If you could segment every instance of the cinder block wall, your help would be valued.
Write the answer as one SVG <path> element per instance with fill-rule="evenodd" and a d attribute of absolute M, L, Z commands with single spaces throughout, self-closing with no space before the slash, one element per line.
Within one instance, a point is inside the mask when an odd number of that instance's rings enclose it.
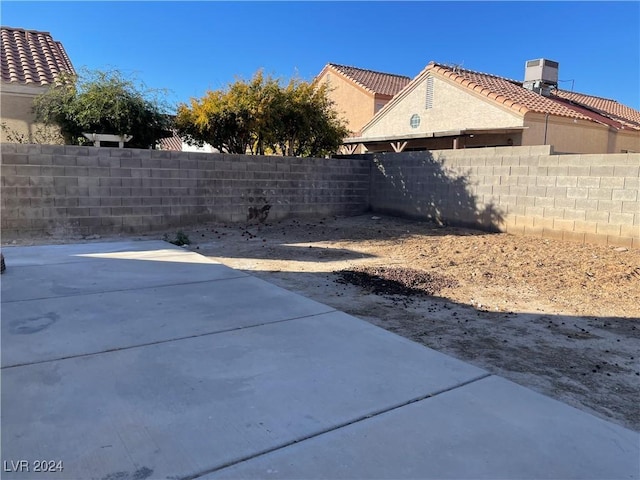
<path fill-rule="evenodd" d="M 371 196 L 371 206 L 374 211 L 519 234 L 526 234 L 582 242 L 607 244 L 640 248 L 640 154 L 553 155 L 550 146 L 532 146 L 374 154 L 366 155 L 373 161 Z"/>
<path fill-rule="evenodd" d="M 43 145 L 1 144 L 2 207 L 1 224 L 4 239 L 20 236 L 67 233 L 82 235 L 128 232 L 140 232 L 184 226 L 206 221 L 257 222 L 267 214 L 268 221 L 289 216 L 359 214 L 369 209 L 370 163 L 367 159 L 322 159 L 267 156 L 263 157 L 147 150 Z"/>
<path fill-rule="evenodd" d="M 82 235 L 160 230 L 208 221 L 257 222 L 268 212 L 268 220 L 293 216 L 346 215 L 362 213 L 368 210 L 485 229 L 591 243 L 600 243 L 640 248 L 640 154 L 553 155 L 549 146 L 512 147 L 375 154 L 329 159 L 243 156 L 215 154 L 66 146 L 1 144 L 2 209 L 2 237 L 67 233 Z"/>

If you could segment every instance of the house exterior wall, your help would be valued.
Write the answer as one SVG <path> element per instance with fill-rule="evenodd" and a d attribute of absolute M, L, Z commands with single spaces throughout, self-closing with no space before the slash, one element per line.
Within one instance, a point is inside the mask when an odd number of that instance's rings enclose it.
<path fill-rule="evenodd" d="M 640 132 L 626 131 L 619 131 L 615 137 L 614 150 L 612 150 L 616 153 L 631 152 L 636 153 L 640 153 Z"/>
<path fill-rule="evenodd" d="M 12 132 L 22 135 L 29 136 L 32 130 L 32 126 L 34 122 L 34 116 L 32 112 L 33 100 L 36 94 L 13 92 L 3 84 L 0 89 L 0 112 L 1 122 Z M 7 142 L 7 133 L 3 127 L 0 133 L 1 142 Z"/>
<path fill-rule="evenodd" d="M 550 116 L 546 126 L 546 144 L 554 146 L 554 151 L 562 153 L 614 153 L 608 152 L 609 136 L 609 127 L 582 120 L 573 119 Z M 526 128 L 523 133 L 523 144 L 528 145 L 545 144 L 545 116 L 540 114 L 526 114 L 525 123 Z"/>
<path fill-rule="evenodd" d="M 547 127 L 546 144 L 553 145 L 555 151 L 561 153 L 593 154 L 608 153 L 620 153 L 624 150 L 636 152 L 640 151 L 640 132 L 626 131 L 616 131 L 607 126 L 583 120 L 549 116 Z M 544 143 L 545 133 L 545 116 L 541 114 L 529 114 L 525 115 L 524 125 L 528 128 L 523 131 L 523 145 L 538 145 Z"/>
<path fill-rule="evenodd" d="M 498 128 L 522 126 L 523 122 L 521 117 L 500 107 L 492 105 L 485 100 L 437 76 L 433 76 L 433 108 L 426 109 L 427 81 L 427 75 L 423 80 L 415 85 L 413 89 L 405 94 L 398 102 L 362 132 L 362 137 L 369 138 L 396 135 L 404 135 L 472 128 Z M 416 128 L 411 128 L 410 121 L 413 114 L 420 115 L 420 125 Z"/>
<path fill-rule="evenodd" d="M 59 129 L 51 127 L 46 128 L 41 124 L 36 123 L 32 110 L 35 97 L 47 91 L 45 87 L 30 87 L 3 83 L 0 86 L 0 124 L 5 125 L 7 128 L 0 128 L 0 142 L 8 142 L 12 136 L 14 141 L 16 136 L 22 137 L 25 143 L 32 143 L 37 142 L 42 143 L 43 139 L 42 136 L 46 130 L 47 139 L 56 138 L 59 131 Z"/>
<path fill-rule="evenodd" d="M 388 95 L 375 94 L 374 107 L 373 113 L 374 115 L 386 105 L 393 97 Z"/>
<path fill-rule="evenodd" d="M 328 82 L 330 86 L 328 96 L 335 103 L 334 107 L 339 113 L 342 118 L 346 121 L 348 129 L 353 132 L 357 132 L 373 117 L 375 105 L 374 95 L 359 87 L 332 70 L 327 69 L 318 79 L 319 82 Z M 378 100 L 379 103 L 384 100 Z"/>

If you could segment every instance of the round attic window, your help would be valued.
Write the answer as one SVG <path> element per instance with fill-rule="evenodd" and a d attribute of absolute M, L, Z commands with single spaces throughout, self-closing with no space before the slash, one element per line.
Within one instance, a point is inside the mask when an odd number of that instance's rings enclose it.
<path fill-rule="evenodd" d="M 411 128 L 417 128 L 420 124 L 420 116 L 417 114 L 413 114 L 410 119 L 410 124 Z"/>

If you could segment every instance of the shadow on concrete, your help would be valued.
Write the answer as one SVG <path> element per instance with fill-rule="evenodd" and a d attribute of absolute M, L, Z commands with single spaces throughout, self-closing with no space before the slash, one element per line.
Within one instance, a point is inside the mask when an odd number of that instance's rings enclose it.
<path fill-rule="evenodd" d="M 429 220 L 441 224 L 481 229 L 490 232 L 499 232 L 504 221 L 504 213 L 500 207 L 474 191 L 475 186 L 470 183 L 471 170 L 461 173 L 457 170 L 447 166 L 444 158 L 435 158 L 430 150 L 418 152 L 386 153 L 367 154 L 375 166 L 372 169 L 370 202 L 372 211 L 424 220 Z"/>

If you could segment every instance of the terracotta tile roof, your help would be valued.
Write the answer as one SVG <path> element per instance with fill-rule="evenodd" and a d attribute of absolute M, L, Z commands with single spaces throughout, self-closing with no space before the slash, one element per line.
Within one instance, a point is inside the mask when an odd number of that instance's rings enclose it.
<path fill-rule="evenodd" d="M 410 77 L 393 74 L 378 72 L 360 68 L 329 63 L 328 65 L 364 88 L 374 93 L 385 95 L 393 96 L 405 87 L 411 81 Z"/>
<path fill-rule="evenodd" d="M 556 96 L 585 106 L 592 110 L 600 113 L 629 127 L 635 128 L 640 127 L 640 111 L 636 110 L 625 105 L 621 104 L 614 100 L 561 90 L 553 92 Z"/>
<path fill-rule="evenodd" d="M 524 88 L 522 82 L 492 75 L 439 64 L 431 62 L 416 79 L 421 78 L 426 72 L 431 71 L 457 83 L 513 110 L 523 115 L 529 111 L 539 113 L 592 121 L 608 125 L 617 128 L 629 128 L 640 131 L 640 112 L 611 100 L 560 90 L 552 90 L 551 95 L 547 97 Z"/>
<path fill-rule="evenodd" d="M 0 30 L 0 57 L 1 77 L 2 81 L 7 82 L 34 85 L 47 85 L 53 83 L 60 72 L 76 73 L 61 43 L 54 40 L 49 33 L 2 26 Z"/>

